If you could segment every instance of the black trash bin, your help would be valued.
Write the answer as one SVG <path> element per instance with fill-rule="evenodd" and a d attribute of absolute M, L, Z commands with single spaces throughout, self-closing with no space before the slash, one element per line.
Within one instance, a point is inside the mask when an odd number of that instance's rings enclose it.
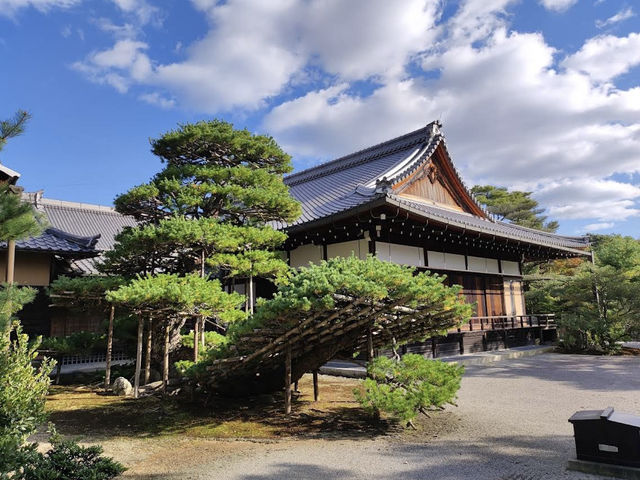
<path fill-rule="evenodd" d="M 577 458 L 581 460 L 620 465 L 640 468 L 640 416 L 615 412 L 612 406 L 604 410 L 592 410 L 576 412 L 568 421 L 573 424 Z"/>

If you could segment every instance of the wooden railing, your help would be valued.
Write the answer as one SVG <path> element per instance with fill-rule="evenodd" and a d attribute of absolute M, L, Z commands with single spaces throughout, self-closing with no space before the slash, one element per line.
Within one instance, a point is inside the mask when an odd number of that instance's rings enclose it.
<path fill-rule="evenodd" d="M 451 330 L 454 331 L 473 331 L 496 330 L 523 328 L 533 327 L 552 328 L 556 328 L 555 318 L 555 314 L 534 314 L 530 315 L 488 316 L 476 317 L 472 317 L 469 322 L 459 328 Z"/>

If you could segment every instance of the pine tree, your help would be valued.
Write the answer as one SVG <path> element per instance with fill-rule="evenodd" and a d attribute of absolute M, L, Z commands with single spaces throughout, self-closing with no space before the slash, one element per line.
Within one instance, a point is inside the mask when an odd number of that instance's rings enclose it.
<path fill-rule="evenodd" d="M 167 165 L 150 182 L 133 188 L 115 199 L 116 209 L 121 213 L 132 216 L 141 224 L 120 234 L 115 249 L 107 255 L 104 270 L 129 276 L 155 272 L 184 274 L 197 271 L 204 275 L 206 262 L 212 267 L 225 267 L 236 275 L 250 276 L 252 272 L 271 275 L 281 272 L 286 265 L 274 255 L 253 258 L 249 269 L 240 267 L 246 264 L 247 251 L 274 250 L 286 237 L 272 228 L 268 223 L 292 221 L 300 214 L 300 206 L 290 196 L 281 176 L 291 170 L 290 157 L 284 153 L 271 137 L 251 134 L 248 130 L 235 130 L 230 123 L 216 120 L 184 125 L 152 141 L 152 151 Z M 238 260 L 231 259 L 230 255 L 238 255 Z"/>
<path fill-rule="evenodd" d="M 151 142 L 152 150 L 166 166 L 147 183 L 137 186 L 116 198 L 115 206 L 120 213 L 134 217 L 139 225 L 125 230 L 118 236 L 115 248 L 106 254 L 102 268 L 104 272 L 131 278 L 141 275 L 173 274 L 179 276 L 198 274 L 202 279 L 210 274 L 231 279 L 241 277 L 247 282 L 247 292 L 253 292 L 253 277 L 276 278 L 288 272 L 288 265 L 274 252 L 287 237 L 272 227 L 272 223 L 292 221 L 300 215 L 300 206 L 289 194 L 282 176 L 291 170 L 290 158 L 271 137 L 253 134 L 246 130 L 236 130 L 230 123 L 216 120 L 183 125 Z M 185 319 L 181 317 L 172 324 L 172 346 Z M 246 301 L 247 310 L 252 310 L 252 297 Z M 204 318 L 200 316 L 200 332 L 204 327 Z M 178 281 L 171 275 L 168 281 Z M 224 318 L 224 314 L 220 312 L 216 316 Z"/>
<path fill-rule="evenodd" d="M 0 121 L 0 150 L 2 150 L 8 139 L 21 135 L 24 131 L 25 125 L 31 117 L 29 113 L 23 110 L 18 110 L 11 119 Z"/>
<path fill-rule="evenodd" d="M 507 220 L 511 222 L 525 227 L 552 232 L 555 232 L 559 227 L 558 222 L 554 221 L 546 222 L 547 217 L 540 214 L 545 210 L 538 207 L 538 202 L 530 197 L 533 192 L 513 191 L 509 191 L 503 187 L 497 187 L 490 185 L 475 185 L 471 191 L 476 197 L 478 201 L 486 206 L 489 212 L 497 216 L 499 220 Z"/>

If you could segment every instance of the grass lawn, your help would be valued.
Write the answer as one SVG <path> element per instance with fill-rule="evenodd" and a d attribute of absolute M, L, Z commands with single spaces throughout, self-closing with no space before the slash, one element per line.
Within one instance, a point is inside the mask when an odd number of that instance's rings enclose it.
<path fill-rule="evenodd" d="M 271 439 L 302 436 L 312 438 L 335 435 L 372 437 L 387 433 L 395 428 L 391 423 L 384 421 L 374 423 L 354 400 L 352 391 L 361 383 L 357 380 L 335 377 L 319 376 L 320 400 L 313 402 L 313 389 L 310 375 L 305 375 L 299 382 L 299 395 L 293 404 L 293 414 L 287 417 L 283 413 L 284 407 L 282 395 L 235 399 L 215 398 L 208 406 L 179 402 L 172 398 L 163 399 L 153 396 L 137 399 L 114 396 L 86 386 L 52 386 L 46 404 L 52 421 L 61 434 L 81 440 L 95 441 L 120 437 L 150 437 L 178 435 L 182 437 L 222 439 L 231 438 Z"/>

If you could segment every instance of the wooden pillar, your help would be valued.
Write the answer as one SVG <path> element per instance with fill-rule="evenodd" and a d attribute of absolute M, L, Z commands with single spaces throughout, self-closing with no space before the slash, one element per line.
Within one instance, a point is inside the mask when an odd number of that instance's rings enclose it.
<path fill-rule="evenodd" d="M 108 330 L 107 343 L 106 360 L 105 381 L 104 388 L 107 389 L 110 387 L 111 369 L 112 349 L 113 345 L 113 333 L 114 323 L 115 307 L 112 305 L 110 309 Z"/>
<path fill-rule="evenodd" d="M 198 332 L 199 328 L 199 319 L 195 317 L 194 322 L 194 348 L 193 352 L 194 356 L 194 362 L 198 362 L 199 352 L 199 336 Z"/>
<path fill-rule="evenodd" d="M 291 361 L 292 363 L 291 354 L 291 345 L 287 344 L 286 348 L 285 359 L 285 414 L 289 415 L 291 412 L 291 402 L 292 398 L 291 385 Z"/>
<path fill-rule="evenodd" d="M 200 328 L 201 346 L 203 353 L 205 349 L 205 320 L 204 316 L 201 316 L 199 320 L 200 320 Z"/>
<path fill-rule="evenodd" d="M 140 378 L 142 362 L 142 355 L 143 333 L 144 324 L 143 323 L 143 318 L 142 314 L 139 314 L 138 324 L 137 341 L 137 346 L 136 361 L 134 383 L 134 398 L 138 398 L 139 394 Z"/>
<path fill-rule="evenodd" d="M 15 248 L 16 244 L 15 240 L 9 240 L 7 243 L 7 255 L 6 278 L 6 283 L 10 284 L 10 285 L 14 283 L 15 259 Z"/>
<path fill-rule="evenodd" d="M 170 323 L 168 320 L 164 330 L 164 341 L 163 364 L 163 390 L 166 394 L 168 384 L 169 374 L 169 351 L 170 329 Z"/>
<path fill-rule="evenodd" d="M 150 379 L 151 362 L 152 340 L 153 318 L 151 314 L 148 319 L 148 327 L 146 347 L 145 354 L 145 362 L 144 383 L 145 385 L 149 383 Z"/>
<path fill-rule="evenodd" d="M 318 371 L 314 369 L 313 374 L 313 383 L 314 397 L 314 401 L 318 401 L 319 396 L 318 381 Z"/>
<path fill-rule="evenodd" d="M 367 334 L 367 362 L 371 362 L 373 360 L 374 356 L 374 352 L 372 334 L 372 330 L 373 329 L 369 328 Z"/>

